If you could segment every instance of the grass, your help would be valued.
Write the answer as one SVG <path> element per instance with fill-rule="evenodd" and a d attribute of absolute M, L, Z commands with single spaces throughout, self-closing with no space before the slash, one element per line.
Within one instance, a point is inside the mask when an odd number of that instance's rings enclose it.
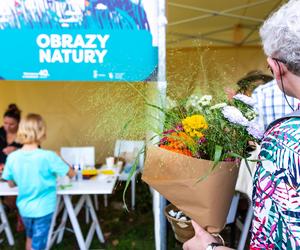
<path fill-rule="evenodd" d="M 96 211 L 105 239 L 105 244 L 100 243 L 95 234 L 90 249 L 98 250 L 102 249 L 109 250 L 155 250 L 154 227 L 152 204 L 152 198 L 148 186 L 139 179 L 136 187 L 136 210 L 127 212 L 122 207 L 122 193 L 126 182 L 119 182 L 117 185 L 113 194 L 109 196 L 108 208 L 103 207 L 103 200 L 101 195 L 99 199 L 99 211 Z M 10 213 L 8 216 L 15 240 L 15 246 L 9 246 L 4 232 L 0 235 L 0 241 L 5 240 L 0 245 L 0 250 L 17 250 L 24 249 L 25 243 L 25 234 L 16 232 L 16 217 L 15 213 Z M 59 244 L 51 248 L 54 250 L 75 250 L 79 249 L 75 236 L 72 232 L 66 231 L 64 235 L 63 241 Z M 168 222 L 167 241 L 167 250 L 177 250 L 182 249 L 182 244 L 175 240 L 174 235 Z M 85 237 L 87 235 L 88 227 L 85 222 L 84 211 L 82 210 L 78 217 L 80 225 Z M 229 247 L 230 232 L 228 227 L 221 233 Z M 127 195 L 127 204 L 130 205 L 130 188 Z M 240 237 L 237 232 L 236 240 Z M 68 222 L 69 228 L 71 224 Z"/>
<path fill-rule="evenodd" d="M 138 182 L 136 186 L 136 210 L 127 212 L 122 207 L 122 194 L 125 182 L 119 182 L 113 194 L 109 196 L 108 208 L 103 207 L 103 200 L 101 196 L 99 198 L 99 211 L 96 211 L 105 239 L 105 244 L 100 243 L 95 235 L 91 245 L 90 249 L 104 249 L 111 250 L 115 249 L 122 250 L 132 250 L 136 249 L 147 250 L 151 250 L 155 249 L 153 212 L 152 209 L 152 198 L 148 186 L 138 178 Z M 4 233 L 0 234 L 0 239 L 5 240 L 0 245 L 0 249 L 5 250 L 17 250 L 24 249 L 25 243 L 25 234 L 16 232 L 16 218 L 15 213 L 9 213 L 8 216 L 15 240 L 15 246 L 9 246 Z M 74 250 L 79 248 L 74 234 L 70 232 L 66 231 L 63 240 L 60 244 L 54 246 L 52 249 Z M 82 210 L 79 215 L 79 221 L 84 235 L 86 235 L 89 227 L 85 223 L 84 211 Z M 170 249 L 181 249 L 181 244 L 175 242 L 172 232 L 168 234 Z M 130 204 L 130 188 L 127 195 L 128 205 Z"/>

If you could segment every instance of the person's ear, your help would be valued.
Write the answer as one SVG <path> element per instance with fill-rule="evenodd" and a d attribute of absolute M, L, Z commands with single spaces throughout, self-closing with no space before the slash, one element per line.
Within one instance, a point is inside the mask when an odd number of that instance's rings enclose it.
<path fill-rule="evenodd" d="M 287 72 L 288 71 L 285 65 L 281 62 L 276 60 L 277 59 L 273 59 L 269 57 L 267 59 L 268 64 L 272 70 L 274 78 L 277 80 L 280 80 L 282 75 L 283 77 Z"/>

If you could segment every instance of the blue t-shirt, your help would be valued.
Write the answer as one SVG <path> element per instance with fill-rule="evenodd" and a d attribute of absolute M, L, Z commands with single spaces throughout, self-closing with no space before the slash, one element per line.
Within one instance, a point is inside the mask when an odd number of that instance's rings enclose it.
<path fill-rule="evenodd" d="M 66 175 L 69 170 L 69 166 L 58 156 L 54 152 L 42 149 L 28 150 L 29 151 L 20 149 L 10 154 L 7 159 L 2 177 L 3 179 L 14 181 L 18 187 L 19 193 L 17 200 L 17 205 L 21 216 L 26 217 L 38 218 L 49 214 L 55 211 L 56 203 L 56 175 L 62 176 Z"/>

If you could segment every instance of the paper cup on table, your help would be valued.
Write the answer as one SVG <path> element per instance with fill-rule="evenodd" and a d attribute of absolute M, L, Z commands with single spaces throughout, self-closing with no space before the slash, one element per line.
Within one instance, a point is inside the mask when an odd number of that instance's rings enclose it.
<path fill-rule="evenodd" d="M 112 168 L 114 165 L 114 157 L 107 157 L 106 160 L 106 164 L 107 168 Z"/>
<path fill-rule="evenodd" d="M 123 166 L 123 162 L 122 161 L 118 161 L 117 163 L 117 167 L 120 168 L 124 167 Z"/>

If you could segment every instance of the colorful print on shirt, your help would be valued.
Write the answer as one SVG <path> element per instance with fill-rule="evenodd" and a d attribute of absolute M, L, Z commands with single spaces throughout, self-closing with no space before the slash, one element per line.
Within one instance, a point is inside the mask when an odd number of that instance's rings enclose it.
<path fill-rule="evenodd" d="M 254 218 L 252 224 L 252 236 L 250 249 L 254 250 L 259 249 L 279 249 L 283 250 L 294 249 L 300 249 L 300 118 L 291 118 L 276 125 L 267 132 L 262 142 L 260 156 L 261 161 L 258 163 L 256 172 L 254 178 L 253 203 L 254 209 Z"/>

